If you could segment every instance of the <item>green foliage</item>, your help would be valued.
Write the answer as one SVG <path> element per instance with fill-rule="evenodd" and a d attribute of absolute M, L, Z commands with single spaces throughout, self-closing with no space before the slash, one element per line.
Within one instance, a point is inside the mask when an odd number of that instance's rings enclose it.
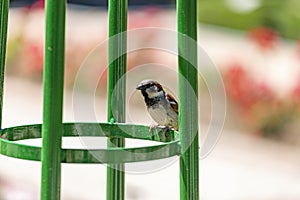
<path fill-rule="evenodd" d="M 300 36 L 300 15 L 299 11 L 300 5 L 300 1 L 294 0 L 261 0 L 257 8 L 251 10 L 243 11 L 239 11 L 234 9 L 229 6 L 228 1 L 224 0 L 198 0 L 198 20 L 201 22 L 224 26 L 231 28 L 244 30 L 248 30 L 259 26 L 263 26 L 275 29 L 277 31 L 284 37 L 296 39 Z"/>

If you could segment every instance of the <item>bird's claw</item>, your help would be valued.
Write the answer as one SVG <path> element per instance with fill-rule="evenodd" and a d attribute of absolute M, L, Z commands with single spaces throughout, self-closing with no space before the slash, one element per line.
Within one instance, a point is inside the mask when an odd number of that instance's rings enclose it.
<path fill-rule="evenodd" d="M 148 127 L 150 127 L 149 130 L 150 133 L 152 133 L 153 129 L 154 129 L 159 125 L 153 124 L 152 124 Z"/>
<path fill-rule="evenodd" d="M 170 130 L 170 128 L 166 126 L 164 127 L 163 128 L 164 135 L 167 139 L 168 135 L 168 131 Z"/>
<path fill-rule="evenodd" d="M 169 135 L 168 136 L 168 131 L 172 129 L 171 128 L 166 126 L 162 126 L 154 124 L 152 124 L 148 127 L 151 127 L 149 129 L 149 133 L 153 134 L 151 135 L 154 136 L 153 130 L 158 127 L 162 127 L 161 128 L 163 131 L 164 136 L 166 139 Z"/>

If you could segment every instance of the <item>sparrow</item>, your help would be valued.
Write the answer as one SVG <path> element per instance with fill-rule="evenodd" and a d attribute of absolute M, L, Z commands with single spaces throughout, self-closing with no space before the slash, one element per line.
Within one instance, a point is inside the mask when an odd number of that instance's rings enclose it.
<path fill-rule="evenodd" d="M 156 81 L 152 80 L 143 80 L 137 85 L 136 89 L 141 91 L 142 94 L 144 98 L 145 103 L 147 107 L 148 112 L 153 120 L 158 124 L 156 125 L 150 125 L 150 133 L 152 129 L 157 126 L 164 126 L 167 130 L 171 129 L 178 130 L 178 104 L 174 97 L 170 94 L 166 93 L 161 84 Z"/>

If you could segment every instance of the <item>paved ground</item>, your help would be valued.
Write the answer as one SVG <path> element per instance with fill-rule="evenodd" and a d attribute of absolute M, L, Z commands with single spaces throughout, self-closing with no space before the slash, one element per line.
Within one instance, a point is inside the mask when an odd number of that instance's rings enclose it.
<path fill-rule="evenodd" d="M 202 199 L 230 200 L 251 199 L 259 200 L 300 199 L 300 194 L 299 170 L 300 162 L 299 156 L 300 148 L 286 145 L 281 143 L 254 137 L 246 133 L 239 133 L 225 129 L 214 151 L 204 160 L 200 160 L 201 171 L 200 182 Z M 174 158 L 164 162 L 154 163 L 150 162 L 135 166 L 128 166 L 129 172 L 126 177 L 127 189 L 127 199 L 166 200 L 178 199 L 179 192 L 178 159 Z M 6 90 L 4 116 L 4 127 L 16 125 L 36 123 L 41 122 L 41 91 L 41 86 L 22 80 L 14 78 L 8 78 L 6 82 Z M 63 165 L 62 172 L 62 193 L 63 199 L 104 199 L 105 191 L 105 165 Z M 0 168 L 0 176 L 3 181 L 9 181 L 8 188 L 10 195 L 15 194 L 11 192 L 15 187 L 20 191 L 27 192 L 28 199 L 38 199 L 40 176 L 40 163 L 13 159 L 4 156 L 0 156 L 1 163 Z M 73 119 L 69 109 L 72 104 L 70 92 L 66 94 L 66 121 Z M 78 141 L 65 141 L 64 145 L 83 145 Z M 22 196 L 22 198 L 11 197 L 6 199 L 27 199 Z M 146 172 L 140 169 L 149 169 Z M 139 112 L 144 113 L 143 108 Z M 145 118 L 145 123 L 149 120 Z"/>

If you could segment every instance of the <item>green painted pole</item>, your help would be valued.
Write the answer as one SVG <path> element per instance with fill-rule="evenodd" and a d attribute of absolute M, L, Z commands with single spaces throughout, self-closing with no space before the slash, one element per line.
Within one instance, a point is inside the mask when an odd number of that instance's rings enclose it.
<path fill-rule="evenodd" d="M 180 171 L 180 200 L 199 200 L 199 169 L 198 126 L 198 84 L 197 61 L 197 0 L 177 0 L 178 30 L 178 46 L 179 54 L 178 59 L 179 67 L 178 65 L 179 75 L 179 100 L 180 104 L 179 109 L 179 128 L 181 144 Z"/>
<path fill-rule="evenodd" d="M 7 33 L 8 20 L 9 4 L 9 0 L 1 0 L 0 3 L 0 129 L 2 126 L 2 122 L 3 94 L 4 79 L 5 69 L 6 53 Z"/>
<path fill-rule="evenodd" d="M 108 58 L 109 65 L 108 68 L 108 121 L 112 123 L 117 122 L 125 122 L 126 114 L 125 112 L 126 104 L 125 98 L 126 94 L 126 81 L 125 77 L 126 71 L 126 54 L 125 54 L 127 47 L 126 42 L 127 44 L 126 30 L 127 32 L 127 10 L 128 4 L 127 0 L 109 0 L 108 15 L 109 13 L 109 35 Z M 124 193 L 125 188 L 124 184 L 125 180 L 124 170 L 125 166 L 124 164 L 109 164 L 107 168 L 107 200 L 124 200 Z M 121 138 L 114 138 L 112 137 L 108 139 L 108 148 L 113 147 L 125 147 L 125 139 Z"/>
<path fill-rule="evenodd" d="M 44 105 L 43 118 L 42 135 L 43 139 L 42 156 L 42 175 L 41 198 L 43 200 L 56 200 L 60 199 L 61 171 L 61 155 L 62 133 L 63 88 L 64 82 L 64 66 L 65 44 L 65 20 L 66 0 L 46 0 L 46 32 L 45 51 L 44 74 Z"/>

